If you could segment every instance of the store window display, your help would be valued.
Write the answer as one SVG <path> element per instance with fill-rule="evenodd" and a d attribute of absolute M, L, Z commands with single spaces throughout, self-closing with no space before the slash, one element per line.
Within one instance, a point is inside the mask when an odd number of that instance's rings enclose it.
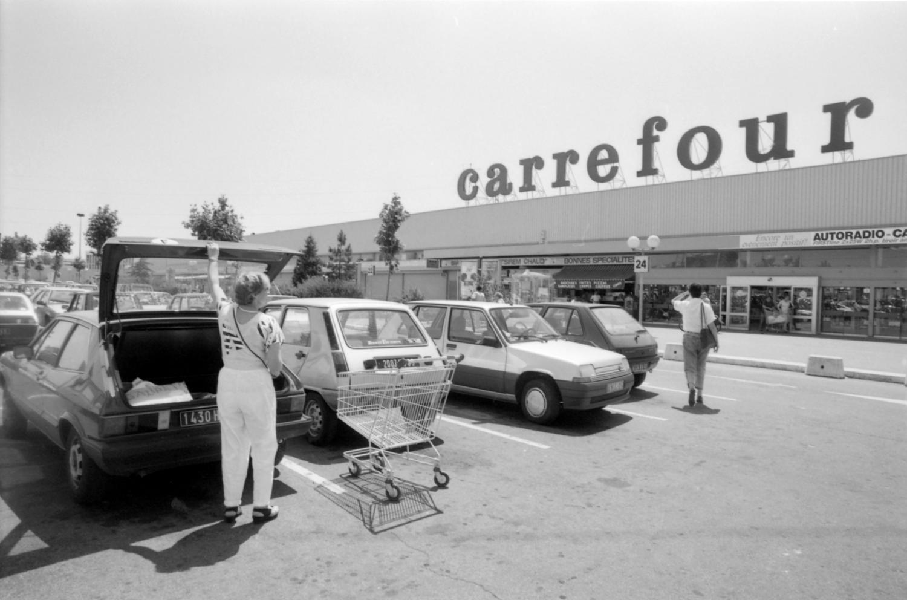
<path fill-rule="evenodd" d="M 869 288 L 855 287 L 822 287 L 822 318 L 820 332 L 826 333 L 867 336 L 869 327 Z"/>
<path fill-rule="evenodd" d="M 905 320 L 907 313 L 905 309 L 907 302 L 907 287 L 876 287 L 874 291 L 875 305 L 874 303 L 873 331 L 875 337 L 892 338 L 900 340 L 907 339 L 907 324 Z"/>

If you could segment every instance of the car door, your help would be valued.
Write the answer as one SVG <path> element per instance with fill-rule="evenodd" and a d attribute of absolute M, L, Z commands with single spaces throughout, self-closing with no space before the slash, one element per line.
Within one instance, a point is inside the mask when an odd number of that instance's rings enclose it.
<path fill-rule="evenodd" d="M 52 401 L 55 393 L 51 372 L 56 367 L 63 348 L 74 325 L 71 321 L 60 320 L 52 324 L 38 339 L 33 347 L 34 353 L 31 359 L 22 361 L 9 388 L 16 396 L 33 423 L 49 437 L 56 439 L 55 429 L 45 420 L 44 407 L 48 401 Z"/>
<path fill-rule="evenodd" d="M 280 323 L 285 339 L 281 349 L 281 358 L 288 368 L 299 376 L 311 350 L 311 329 L 310 312 L 308 307 L 288 306 L 280 316 L 280 307 L 276 307 L 266 310 L 266 314 L 272 314 Z"/>
<path fill-rule="evenodd" d="M 507 360 L 507 349 L 490 323 L 487 313 L 480 309 L 451 307 L 446 332 L 444 351 L 448 354 L 460 355 L 464 357 L 455 370 L 452 382 L 454 385 L 499 393 L 504 392 L 504 378 Z"/>
<path fill-rule="evenodd" d="M 87 404 L 83 395 L 87 382 L 88 358 L 90 341 L 95 330 L 78 322 L 70 331 L 55 364 L 49 364 L 45 369 L 45 383 L 50 393 L 45 396 L 41 406 L 42 420 L 52 432 L 58 431 L 58 426 L 61 416 L 67 413 L 74 413 L 74 407 Z"/>

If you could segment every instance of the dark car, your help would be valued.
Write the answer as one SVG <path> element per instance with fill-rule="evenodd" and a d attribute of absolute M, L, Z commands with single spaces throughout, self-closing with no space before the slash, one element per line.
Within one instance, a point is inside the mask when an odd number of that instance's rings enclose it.
<path fill-rule="evenodd" d="M 118 308 L 116 282 L 129 279 L 131 262 L 145 257 L 152 265 L 156 259 L 176 272 L 192 273 L 195 261 L 207 259 L 206 242 L 195 240 L 169 240 L 164 245 L 158 240 L 113 238 L 103 245 L 98 311 L 67 312 L 58 316 L 30 343 L 0 356 L 0 383 L 3 393 L 3 430 L 12 437 L 22 434 L 30 423 L 65 451 L 69 485 L 77 502 L 88 503 L 101 497 L 111 476 L 124 476 L 220 460 L 220 430 L 216 400 L 218 374 L 222 366 L 218 320 L 214 310 L 186 314 Z M 311 420 L 304 414 L 305 392 L 298 378 L 286 368 L 274 382 L 277 398 L 278 461 L 288 438 L 306 434 Z M 222 242 L 219 249 L 225 265 L 230 261 L 275 277 L 296 252 L 268 246 Z"/>
<path fill-rule="evenodd" d="M 642 325 L 621 307 L 610 305 L 558 302 L 530 304 L 555 330 L 569 340 L 592 345 L 622 354 L 628 359 L 634 376 L 634 387 L 641 385 L 645 380 L 647 373 L 652 371 L 659 362 L 657 341 Z"/>
<path fill-rule="evenodd" d="M 38 318 L 34 306 L 26 295 L 18 292 L 5 291 L 0 293 L 0 353 L 12 348 L 15 346 L 29 343 L 34 337 L 38 329 Z"/>

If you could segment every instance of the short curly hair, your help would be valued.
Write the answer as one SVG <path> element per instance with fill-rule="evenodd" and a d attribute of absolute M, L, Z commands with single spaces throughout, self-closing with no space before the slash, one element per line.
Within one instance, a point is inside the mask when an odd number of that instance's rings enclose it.
<path fill-rule="evenodd" d="M 234 294 L 236 302 L 241 305 L 246 305 L 251 304 L 255 297 L 264 290 L 270 290 L 270 281 L 268 277 L 265 273 L 257 272 L 252 273 L 244 272 L 237 278 L 234 289 Z"/>

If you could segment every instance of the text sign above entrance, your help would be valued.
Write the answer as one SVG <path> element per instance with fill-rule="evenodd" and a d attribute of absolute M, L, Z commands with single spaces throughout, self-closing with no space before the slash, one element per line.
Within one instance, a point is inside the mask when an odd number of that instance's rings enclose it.
<path fill-rule="evenodd" d="M 907 227 L 850 229 L 787 233 L 772 233 L 740 236 L 739 247 L 743 249 L 778 248 L 791 247 L 818 247 L 893 244 L 907 244 Z"/>
<path fill-rule="evenodd" d="M 507 268 L 522 267 L 559 267 L 571 265 L 614 265 L 633 264 L 634 255 L 608 255 L 606 256 L 578 256 L 556 257 L 539 256 L 529 257 L 504 258 L 500 259 L 501 265 Z"/>

